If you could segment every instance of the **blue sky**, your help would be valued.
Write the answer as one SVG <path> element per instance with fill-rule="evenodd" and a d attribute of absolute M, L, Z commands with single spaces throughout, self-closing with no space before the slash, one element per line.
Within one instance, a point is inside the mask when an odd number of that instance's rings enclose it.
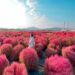
<path fill-rule="evenodd" d="M 74 24 L 73 26 L 75 27 L 74 25 L 75 25 L 75 0 L 38 0 L 38 8 L 40 9 L 38 9 L 41 13 L 42 15 L 42 13 L 47 15 L 48 19 L 51 21 L 52 21 L 57 24 L 58 22 L 60 26 L 65 22 L 65 23 L 70 24 Z M 72 25 L 70 25 L 70 26 L 71 26 Z"/>
<path fill-rule="evenodd" d="M 35 27 L 33 26 L 41 28 L 58 27 L 64 27 L 64 21 L 65 23 L 65 27 L 74 28 L 75 28 L 75 0 L 0 0 L 0 28 L 20 28 Z"/>

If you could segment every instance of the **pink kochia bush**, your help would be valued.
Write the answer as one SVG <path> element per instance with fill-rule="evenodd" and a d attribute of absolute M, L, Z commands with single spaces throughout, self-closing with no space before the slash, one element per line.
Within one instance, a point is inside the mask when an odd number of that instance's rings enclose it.
<path fill-rule="evenodd" d="M 58 46 L 54 44 L 50 43 L 47 48 L 45 52 L 47 57 L 50 57 L 48 56 L 54 55 L 58 53 L 58 50 L 60 50 L 59 46 Z"/>
<path fill-rule="evenodd" d="M 4 54 L 8 57 L 6 58 L 10 58 L 10 57 L 12 50 L 12 45 L 10 44 L 3 44 L 0 48 L 0 54 Z"/>
<path fill-rule="evenodd" d="M 14 62 L 12 64 L 4 69 L 3 75 L 28 75 L 26 68 L 24 64 L 21 64 Z"/>
<path fill-rule="evenodd" d="M 5 44 L 12 44 L 12 46 L 18 45 L 16 44 L 18 43 L 16 38 L 14 37 L 12 38 L 7 38 L 2 42 Z"/>
<path fill-rule="evenodd" d="M 21 52 L 24 47 L 23 45 L 19 44 L 14 47 L 11 55 L 11 59 L 14 60 L 18 60 L 20 52 Z"/>
<path fill-rule="evenodd" d="M 51 56 L 51 57 L 46 59 L 45 61 L 44 72 L 45 70 L 45 75 L 73 75 L 73 70 L 71 65 L 68 59 L 61 56 L 60 56 L 54 55 L 56 56 Z"/>
<path fill-rule="evenodd" d="M 38 43 L 35 47 L 37 53 L 39 57 L 42 57 L 43 47 L 43 45 L 39 43 L 39 45 Z"/>
<path fill-rule="evenodd" d="M 69 46 L 62 49 L 62 55 L 67 58 L 69 59 L 73 66 L 75 66 L 75 45 L 71 45 L 73 46 Z"/>
<path fill-rule="evenodd" d="M 0 55 L 0 75 L 2 75 L 4 68 L 9 65 L 9 62 L 7 58 L 6 59 L 6 55 Z"/>
<path fill-rule="evenodd" d="M 36 70 L 38 68 L 38 64 L 39 60 L 37 53 L 35 50 L 36 49 L 31 48 L 27 48 L 25 49 L 20 53 L 19 60 L 21 63 L 24 63 L 29 71 L 32 70 Z"/>

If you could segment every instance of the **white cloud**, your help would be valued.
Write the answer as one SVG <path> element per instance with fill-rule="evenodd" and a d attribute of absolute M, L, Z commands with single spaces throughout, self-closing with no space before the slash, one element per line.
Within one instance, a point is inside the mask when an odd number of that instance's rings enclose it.
<path fill-rule="evenodd" d="M 35 0 L 28 0 L 26 1 L 26 5 L 27 5 L 29 9 L 30 15 L 34 15 L 32 16 L 36 15 L 34 13 L 36 8 L 36 4 Z"/>
<path fill-rule="evenodd" d="M 5 28 L 15 28 L 24 27 L 28 27 L 29 23 L 28 25 L 30 19 L 29 18 L 29 17 L 26 13 L 27 8 L 26 10 L 25 6 L 24 8 L 22 4 L 18 2 L 19 1 L 13 2 L 16 0 L 0 0 L 0 27 Z"/>
<path fill-rule="evenodd" d="M 41 15 L 36 12 L 40 12 L 38 11 L 37 10 L 37 4 L 36 0 L 26 0 L 24 1 L 25 3 L 22 2 L 22 3 L 17 0 L 0 0 L 0 27 L 3 28 L 21 28 L 34 26 L 37 27 L 43 27 L 41 26 L 45 27 L 49 25 L 49 22 L 46 16 L 45 15 Z M 19 0 L 22 1 L 24 0 Z"/>
<path fill-rule="evenodd" d="M 41 15 L 37 13 L 40 11 L 37 11 L 37 0 L 26 0 L 26 4 L 29 10 L 28 13 L 33 16 L 34 20 L 34 23 L 33 23 L 35 26 L 41 28 L 39 27 L 44 28 L 45 28 L 49 26 L 50 24 L 49 20 L 48 20 L 46 15 Z"/>

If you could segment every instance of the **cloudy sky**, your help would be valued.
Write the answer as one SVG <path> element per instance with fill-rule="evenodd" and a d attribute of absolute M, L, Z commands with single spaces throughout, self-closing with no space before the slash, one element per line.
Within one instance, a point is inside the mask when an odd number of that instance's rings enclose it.
<path fill-rule="evenodd" d="M 64 27 L 64 21 L 65 23 L 65 27 L 67 27 L 71 28 L 71 27 L 75 28 L 75 0 L 0 0 L 0 28 L 20 28 L 35 27 L 43 28 L 54 27 Z"/>

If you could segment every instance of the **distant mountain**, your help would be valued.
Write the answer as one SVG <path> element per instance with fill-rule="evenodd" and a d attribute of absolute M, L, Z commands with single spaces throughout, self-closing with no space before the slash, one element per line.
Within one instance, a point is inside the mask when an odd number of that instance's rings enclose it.
<path fill-rule="evenodd" d="M 60 31 L 64 28 L 57 27 L 53 27 L 55 28 L 46 28 L 45 30 L 57 31 Z"/>
<path fill-rule="evenodd" d="M 34 30 L 32 31 L 41 30 L 45 30 L 56 31 L 60 31 L 64 29 L 59 27 L 49 28 L 41 28 L 33 27 L 29 27 L 27 28 L 23 28 L 19 29 L 21 28 L 13 29 L 0 28 L 0 30 L 19 30 L 24 31 L 22 30 L 27 31 L 31 31 Z"/>
<path fill-rule="evenodd" d="M 21 30 L 35 30 L 33 31 L 38 30 L 48 30 L 55 31 L 59 31 L 63 29 L 61 28 L 56 27 L 52 28 L 40 28 L 34 27 L 30 27 L 28 28 L 18 29 Z"/>
<path fill-rule="evenodd" d="M 28 27 L 30 28 L 25 28 L 25 30 L 41 30 L 39 28 L 35 27 Z"/>

